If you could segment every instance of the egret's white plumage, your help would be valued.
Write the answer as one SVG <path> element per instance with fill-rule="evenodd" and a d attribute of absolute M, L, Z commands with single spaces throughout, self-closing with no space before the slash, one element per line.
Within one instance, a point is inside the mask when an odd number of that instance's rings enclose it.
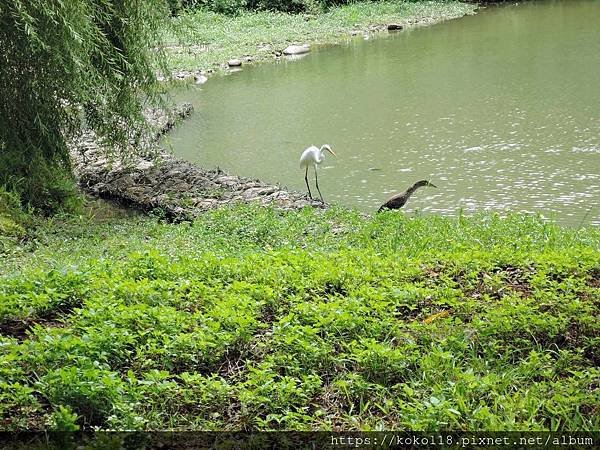
<path fill-rule="evenodd" d="M 323 198 L 318 185 L 317 166 L 323 162 L 325 158 L 324 152 L 326 151 L 330 153 L 335 157 L 336 155 L 329 145 L 325 144 L 320 149 L 313 145 L 305 150 L 300 157 L 300 167 L 305 169 L 305 180 L 308 190 L 309 196 L 312 200 L 312 196 L 308 181 L 308 168 L 313 166 L 315 173 L 316 186 L 322 202 Z"/>

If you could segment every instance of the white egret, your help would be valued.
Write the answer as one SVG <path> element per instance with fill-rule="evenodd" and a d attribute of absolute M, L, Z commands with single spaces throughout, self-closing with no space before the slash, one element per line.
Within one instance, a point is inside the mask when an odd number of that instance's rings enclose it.
<path fill-rule="evenodd" d="M 338 156 L 333 151 L 329 145 L 325 144 L 320 149 L 313 145 L 305 150 L 302 154 L 300 160 L 300 167 L 306 169 L 305 174 L 305 180 L 308 190 L 309 196 L 312 200 L 312 196 L 308 181 L 308 170 L 310 166 L 314 167 L 315 174 L 316 186 L 322 202 L 324 201 L 318 185 L 317 166 L 323 162 L 325 158 L 324 152 L 326 151 L 330 153 L 334 156 Z"/>

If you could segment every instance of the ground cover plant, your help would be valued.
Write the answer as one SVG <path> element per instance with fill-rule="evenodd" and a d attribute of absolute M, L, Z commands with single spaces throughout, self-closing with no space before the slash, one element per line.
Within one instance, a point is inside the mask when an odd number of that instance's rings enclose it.
<path fill-rule="evenodd" d="M 5 430 L 50 428 L 67 430 L 81 428 L 221 430 L 225 429 L 368 430 L 384 429 L 523 430 L 591 430 L 600 428 L 600 320 L 600 230 L 563 228 L 535 217 L 482 215 L 471 218 L 411 217 L 399 212 L 385 212 L 372 218 L 349 210 L 282 212 L 274 209 L 243 206 L 209 212 L 193 223 L 167 224 L 144 216 L 93 223 L 72 218 L 48 222 L 25 240 L 4 247 L 0 288 L 0 427 Z"/>

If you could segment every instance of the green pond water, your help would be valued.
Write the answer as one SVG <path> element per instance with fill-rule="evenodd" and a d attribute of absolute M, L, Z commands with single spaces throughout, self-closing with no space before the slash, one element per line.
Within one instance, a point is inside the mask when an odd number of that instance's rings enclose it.
<path fill-rule="evenodd" d="M 569 0 L 525 3 L 482 10 L 477 15 L 376 38 L 355 37 L 342 46 L 317 48 L 301 59 L 244 67 L 241 71 L 211 78 L 206 84 L 178 92 L 175 99 L 192 101 L 197 112 L 167 138 L 175 154 L 208 168 L 219 167 L 228 172 L 279 184 L 305 192 L 304 174 L 298 165 L 301 152 L 310 145 L 330 144 L 339 157 L 328 157 L 319 168 L 319 184 L 326 201 L 374 212 L 388 197 L 421 179 L 431 180 L 439 189 L 421 188 L 405 206 L 405 211 L 449 215 L 481 211 L 540 213 L 566 225 L 600 224 L 600 1 Z"/>

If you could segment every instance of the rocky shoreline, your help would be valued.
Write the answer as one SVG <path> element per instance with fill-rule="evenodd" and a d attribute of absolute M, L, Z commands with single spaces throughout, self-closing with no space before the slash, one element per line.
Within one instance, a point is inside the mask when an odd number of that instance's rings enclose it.
<path fill-rule="evenodd" d="M 148 109 L 145 114 L 154 130 L 147 142 L 149 147 L 141 151 L 134 149 L 127 158 L 112 156 L 100 145 L 93 134 L 86 133 L 72 145 L 71 158 L 75 174 L 82 190 L 94 196 L 147 212 L 154 211 L 172 221 L 189 220 L 207 210 L 238 202 L 249 202 L 273 206 L 284 209 L 299 209 L 307 206 L 326 208 L 326 204 L 310 199 L 304 194 L 288 190 L 282 186 L 265 183 L 258 180 L 230 175 L 219 169 L 208 170 L 186 161 L 177 158 L 158 146 L 157 139 L 168 131 L 179 121 L 189 116 L 193 111 L 192 104 L 184 103 L 167 112 L 157 109 Z"/>

